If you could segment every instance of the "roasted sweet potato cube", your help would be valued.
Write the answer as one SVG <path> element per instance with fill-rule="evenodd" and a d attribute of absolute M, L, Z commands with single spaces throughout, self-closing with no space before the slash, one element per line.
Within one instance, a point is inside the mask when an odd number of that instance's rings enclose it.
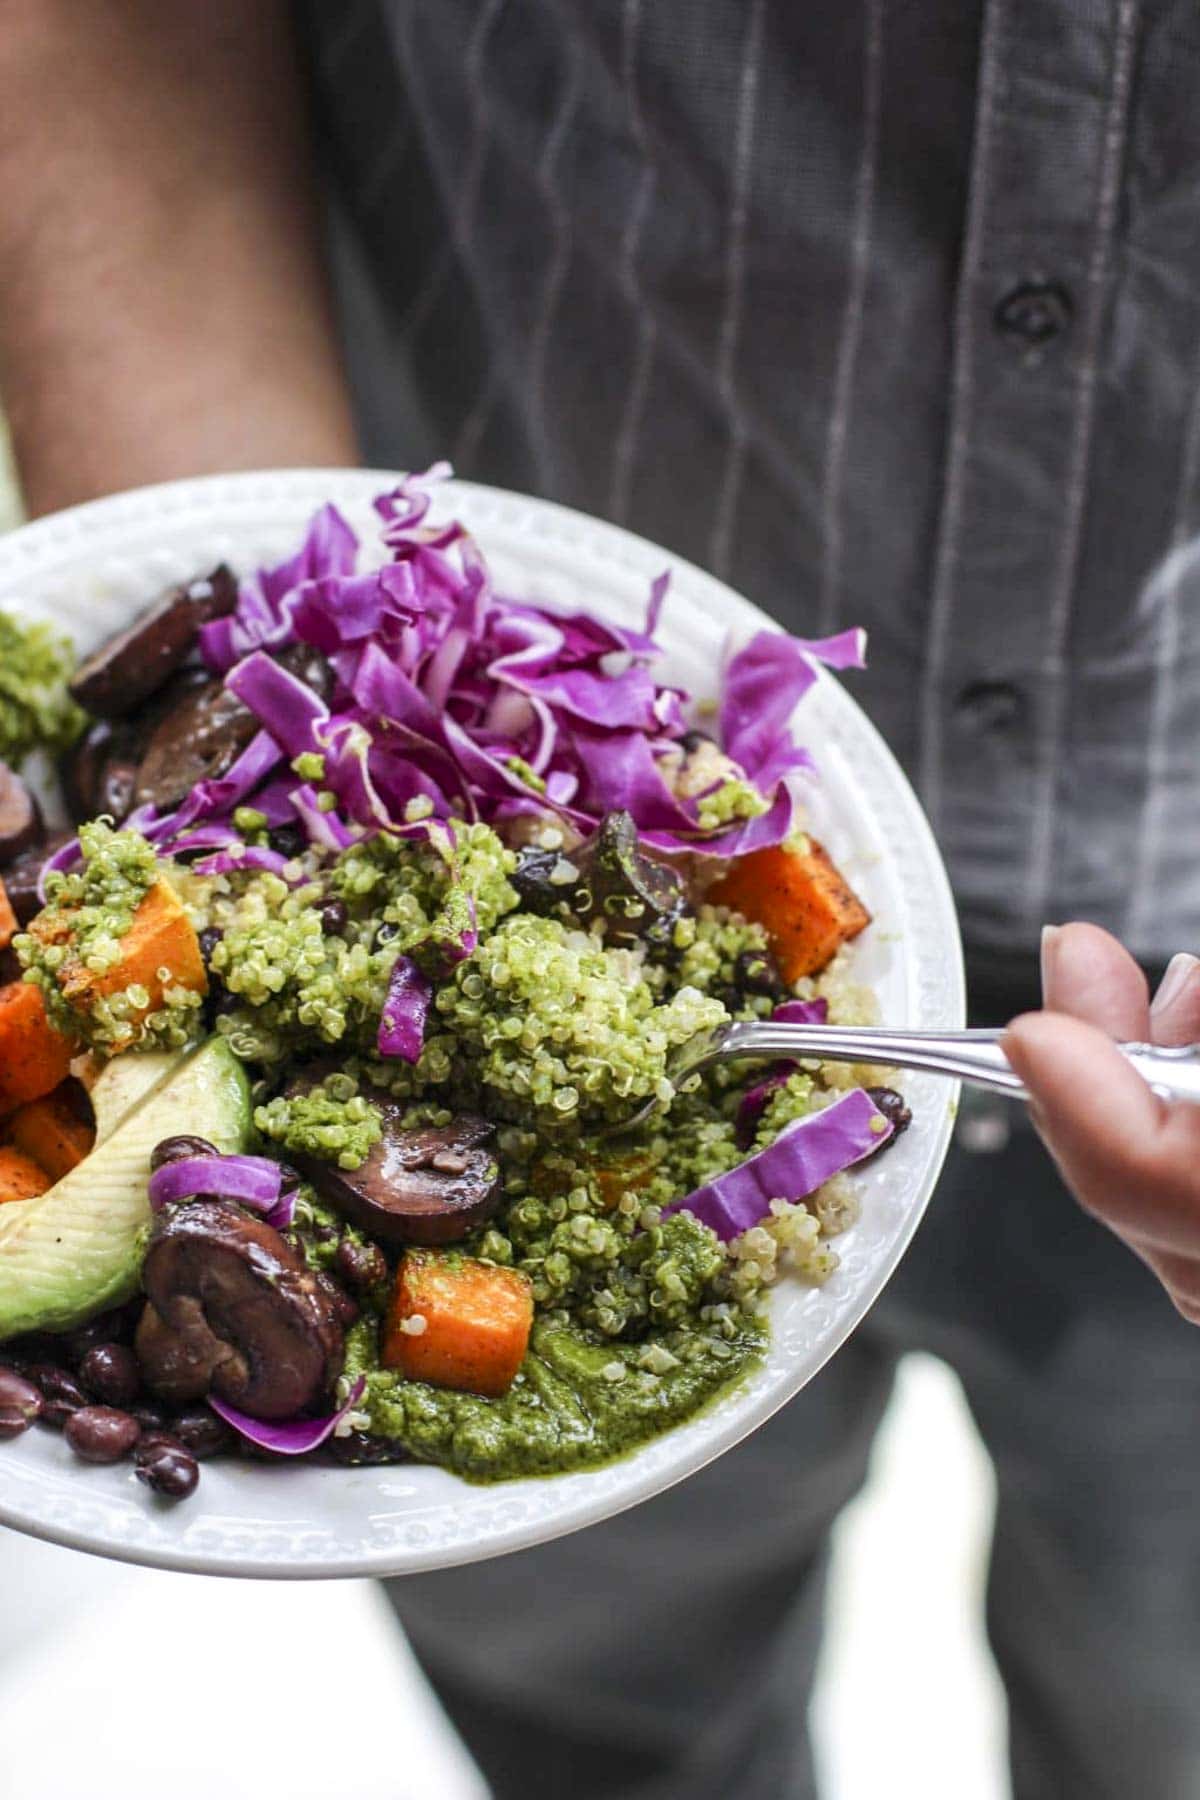
<path fill-rule="evenodd" d="M 51 1184 L 45 1172 L 30 1158 L 14 1146 L 0 1147 L 0 1204 L 37 1197 L 45 1192 Z"/>
<path fill-rule="evenodd" d="M 525 1274 L 456 1253 L 409 1249 L 399 1265 L 385 1330 L 381 1362 L 412 1380 L 497 1398 L 508 1391 L 526 1353 L 533 1316 L 532 1286 Z"/>
<path fill-rule="evenodd" d="M 143 1018 L 161 1008 L 166 990 L 176 986 L 202 993 L 207 991 L 207 978 L 198 937 L 178 896 L 166 881 L 160 879 L 146 894 L 133 917 L 131 926 L 120 941 L 121 956 L 110 968 L 98 973 L 68 954 L 57 977 L 64 999 L 78 1012 L 85 1015 L 98 1000 L 137 985 L 144 988 L 147 1002 L 129 1015 L 129 1037 L 132 1041 Z M 52 912 L 35 917 L 28 930 L 44 943 L 71 942 L 70 914 Z"/>
<path fill-rule="evenodd" d="M 38 1165 L 54 1183 L 71 1171 L 90 1152 L 96 1133 L 82 1117 L 70 1094 L 71 1087 L 81 1092 L 74 1082 L 62 1087 L 19 1108 L 6 1123 L 5 1134 L 10 1144 Z"/>
<path fill-rule="evenodd" d="M 0 1117 L 58 1087 L 68 1077 L 74 1045 L 51 1025 L 39 987 L 18 980 L 0 988 Z"/>
<path fill-rule="evenodd" d="M 871 921 L 871 916 L 820 844 L 809 837 L 802 848 L 782 846 L 757 851 L 735 861 L 707 895 L 713 903 L 730 907 L 765 927 L 785 981 L 790 983 L 823 970 L 843 944 L 858 935 Z"/>

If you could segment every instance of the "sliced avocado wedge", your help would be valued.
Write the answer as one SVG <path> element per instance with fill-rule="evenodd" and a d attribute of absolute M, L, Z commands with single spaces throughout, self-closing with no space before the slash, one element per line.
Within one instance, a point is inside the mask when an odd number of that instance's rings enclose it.
<path fill-rule="evenodd" d="M 151 1212 L 147 1195 L 151 1153 L 163 1138 L 183 1132 L 202 1136 L 227 1153 L 242 1149 L 249 1133 L 251 1110 L 248 1082 L 242 1067 L 223 1040 L 212 1039 L 178 1062 L 178 1067 L 121 1116 L 111 1133 L 72 1171 L 40 1197 L 0 1206 L 0 1340 L 31 1330 L 65 1330 L 130 1297 L 136 1290 Z"/>
<path fill-rule="evenodd" d="M 184 1063 L 185 1055 L 178 1051 L 141 1053 L 130 1050 L 107 1063 L 93 1084 L 89 1095 L 95 1118 L 96 1144 L 101 1143 L 110 1137 L 122 1119 L 145 1099 L 153 1089 Z"/>

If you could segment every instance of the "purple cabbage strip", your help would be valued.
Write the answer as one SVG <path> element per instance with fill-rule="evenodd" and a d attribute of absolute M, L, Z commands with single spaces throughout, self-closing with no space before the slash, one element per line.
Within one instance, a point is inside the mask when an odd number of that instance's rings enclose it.
<path fill-rule="evenodd" d="M 311 687 L 261 651 L 255 651 L 233 668 L 226 678 L 226 687 L 248 706 L 290 760 L 314 749 L 316 741 L 314 728 L 329 716 L 327 707 Z"/>
<path fill-rule="evenodd" d="M 863 1089 L 853 1089 L 825 1109 L 808 1115 L 786 1129 L 772 1144 L 713 1181 L 662 1208 L 664 1215 L 687 1209 L 727 1243 L 767 1216 L 771 1200 L 778 1198 L 794 1202 L 805 1199 L 829 1179 L 876 1150 L 892 1134 L 892 1126 Z"/>
<path fill-rule="evenodd" d="M 346 824 L 336 810 L 323 810 L 319 805 L 317 792 L 310 784 L 302 784 L 292 790 L 290 797 L 291 809 L 303 827 L 312 846 L 338 853 L 357 841 L 360 834 Z"/>
<path fill-rule="evenodd" d="M 260 1447 L 280 1455 L 293 1456 L 308 1454 L 326 1441 L 361 1398 L 366 1386 L 365 1377 L 360 1376 L 352 1387 L 345 1403 L 334 1412 L 322 1418 L 299 1418 L 286 1421 L 267 1421 L 255 1419 L 213 1395 L 209 1395 L 208 1402 L 213 1411 L 241 1435 Z"/>
<path fill-rule="evenodd" d="M 398 1058 L 414 1064 L 418 1061 L 423 1047 L 426 1022 L 432 995 L 432 984 L 410 957 L 401 954 L 393 967 L 378 1032 L 378 1051 L 384 1058 Z"/>
<path fill-rule="evenodd" d="M 154 1210 L 202 1195 L 234 1200 L 265 1213 L 279 1201 L 282 1189 L 283 1173 L 279 1164 L 267 1158 L 244 1155 L 197 1154 L 166 1163 L 151 1175 L 148 1187 L 149 1202 Z"/>
<path fill-rule="evenodd" d="M 752 1143 L 762 1115 L 773 1093 L 784 1086 L 798 1065 L 794 1060 L 782 1060 L 772 1066 L 767 1075 L 744 1093 L 735 1116 L 735 1139 L 739 1148 L 748 1149 Z M 774 1009 L 771 1020 L 801 1024 L 826 1023 L 829 1006 L 823 997 L 807 1001 L 793 1000 L 782 1003 Z"/>
<path fill-rule="evenodd" d="M 810 1000 L 789 1000 L 781 1003 L 774 1008 L 771 1016 L 772 1022 L 803 1024 L 825 1024 L 828 1019 L 828 1003 L 823 997 Z"/>
<path fill-rule="evenodd" d="M 764 630 L 757 633 L 729 662 L 724 673 L 719 712 L 721 741 L 726 754 L 739 764 L 753 782 L 777 760 L 781 746 L 789 744 L 789 723 L 797 705 L 817 680 L 814 661 L 824 661 L 837 668 L 862 667 L 866 637 L 859 629 L 824 640 L 802 640 L 783 633 Z"/>
<path fill-rule="evenodd" d="M 293 860 L 269 847 L 240 844 L 234 847 L 204 858 L 194 865 L 196 872 L 204 876 L 226 875 L 252 869 L 273 874 L 294 886 L 302 884 L 307 878 L 303 875 L 293 876 L 288 873 Z"/>

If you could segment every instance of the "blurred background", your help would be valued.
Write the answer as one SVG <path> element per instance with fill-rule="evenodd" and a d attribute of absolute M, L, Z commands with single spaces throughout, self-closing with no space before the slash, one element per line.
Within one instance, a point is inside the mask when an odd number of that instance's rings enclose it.
<path fill-rule="evenodd" d="M 123 1800 L 168 1781 L 172 1800 L 256 1800 L 273 1793 L 306 1800 L 484 1800 L 487 1790 L 396 1629 L 391 1611 L 370 1582 L 278 1583 L 217 1580 L 137 1569 L 59 1549 L 0 1529 L 0 1800 Z M 825 1800 L 878 1800 L 879 1795 L 920 1793 L 923 1800 L 1009 1800 L 1004 1754 L 1004 1698 L 979 1624 L 993 1501 L 991 1468 L 952 1373 L 930 1357 L 911 1357 L 903 1364 L 891 1407 L 876 1446 L 870 1483 L 838 1525 L 830 1590 L 830 1624 L 812 1718 Z M 0 421 L 0 530 L 18 523 L 19 509 Z M 308 1697 L 315 1667 L 329 1668 L 332 1645 L 342 1674 L 314 1710 Z M 214 1691 L 213 1671 L 221 1671 L 219 1713 L 195 1702 Z"/>

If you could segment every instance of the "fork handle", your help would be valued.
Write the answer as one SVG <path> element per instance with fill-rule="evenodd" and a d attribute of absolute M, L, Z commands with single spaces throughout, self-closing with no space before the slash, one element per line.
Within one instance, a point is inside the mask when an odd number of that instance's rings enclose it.
<path fill-rule="evenodd" d="M 912 1031 L 757 1021 L 733 1026 L 722 1038 L 720 1061 L 739 1056 L 785 1056 L 836 1061 L 879 1063 L 945 1075 L 1025 1100 L 1029 1096 L 1002 1051 L 1000 1030 Z M 1118 1046 L 1159 1097 L 1200 1103 L 1200 1044 L 1171 1049 L 1137 1042 Z"/>

